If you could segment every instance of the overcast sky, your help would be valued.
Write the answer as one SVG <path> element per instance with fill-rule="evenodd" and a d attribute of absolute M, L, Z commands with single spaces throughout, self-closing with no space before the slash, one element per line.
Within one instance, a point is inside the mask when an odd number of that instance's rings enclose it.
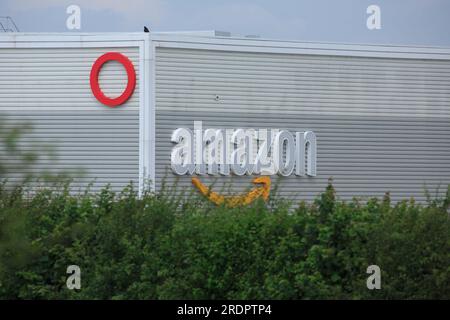
<path fill-rule="evenodd" d="M 288 39 L 305 41 L 390 44 L 450 46 L 450 0 L 277 0 L 117 0 L 0 0 L 0 16 L 12 16 L 22 32 L 74 32 L 66 29 L 66 9 L 68 5 L 75 4 L 81 6 L 81 32 L 115 32 L 142 31 L 144 25 L 155 31 L 217 30 L 226 31 L 241 35 L 256 34 L 265 38 Z M 366 9 L 371 4 L 379 5 L 381 12 L 381 30 L 369 30 L 366 25 L 367 16 Z"/>

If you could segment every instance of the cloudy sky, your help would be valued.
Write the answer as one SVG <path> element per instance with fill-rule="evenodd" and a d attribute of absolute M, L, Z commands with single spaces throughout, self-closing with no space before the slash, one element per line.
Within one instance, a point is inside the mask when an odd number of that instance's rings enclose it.
<path fill-rule="evenodd" d="M 450 0 L 444 0 L 218 0 L 56 0 L 0 0 L 0 16 L 12 16 L 22 32 L 74 32 L 66 29 L 66 8 L 73 3 L 81 7 L 81 32 L 93 32 L 142 31 L 144 24 L 156 31 L 219 30 L 241 35 L 256 34 L 265 38 L 288 39 L 304 41 L 388 44 L 450 46 Z M 374 4 L 381 8 L 381 30 L 370 30 L 366 27 L 367 7 Z"/>

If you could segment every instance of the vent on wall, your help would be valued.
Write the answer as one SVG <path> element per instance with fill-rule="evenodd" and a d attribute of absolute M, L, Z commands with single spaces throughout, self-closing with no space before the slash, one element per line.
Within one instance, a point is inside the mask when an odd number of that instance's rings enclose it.
<path fill-rule="evenodd" d="M 13 19 L 9 16 L 0 16 L 0 32 L 19 32 L 19 30 Z"/>

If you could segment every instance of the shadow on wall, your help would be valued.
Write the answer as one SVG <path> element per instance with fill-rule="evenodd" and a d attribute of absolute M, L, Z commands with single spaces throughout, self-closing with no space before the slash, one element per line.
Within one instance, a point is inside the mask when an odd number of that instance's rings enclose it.
<path fill-rule="evenodd" d="M 72 181 L 76 177 L 81 177 L 85 174 L 81 168 L 75 168 L 69 171 L 65 170 L 54 170 L 40 165 L 40 161 L 45 159 L 48 162 L 53 163 L 57 161 L 57 153 L 54 147 L 41 141 L 29 140 L 26 136 L 33 131 L 32 123 L 12 121 L 6 114 L 0 114 L 0 182 L 12 187 L 28 184 L 35 184 L 64 183 Z"/>

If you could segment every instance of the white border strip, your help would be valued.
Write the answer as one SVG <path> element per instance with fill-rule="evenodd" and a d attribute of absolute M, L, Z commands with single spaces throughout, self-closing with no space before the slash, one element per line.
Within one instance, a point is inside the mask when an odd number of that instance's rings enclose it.
<path fill-rule="evenodd" d="M 147 34 L 140 48 L 141 73 L 143 76 L 143 81 L 141 81 L 140 94 L 139 131 L 139 195 L 142 195 L 143 191 L 147 188 L 154 191 L 155 167 L 155 81 L 155 50 L 149 34 Z"/>

